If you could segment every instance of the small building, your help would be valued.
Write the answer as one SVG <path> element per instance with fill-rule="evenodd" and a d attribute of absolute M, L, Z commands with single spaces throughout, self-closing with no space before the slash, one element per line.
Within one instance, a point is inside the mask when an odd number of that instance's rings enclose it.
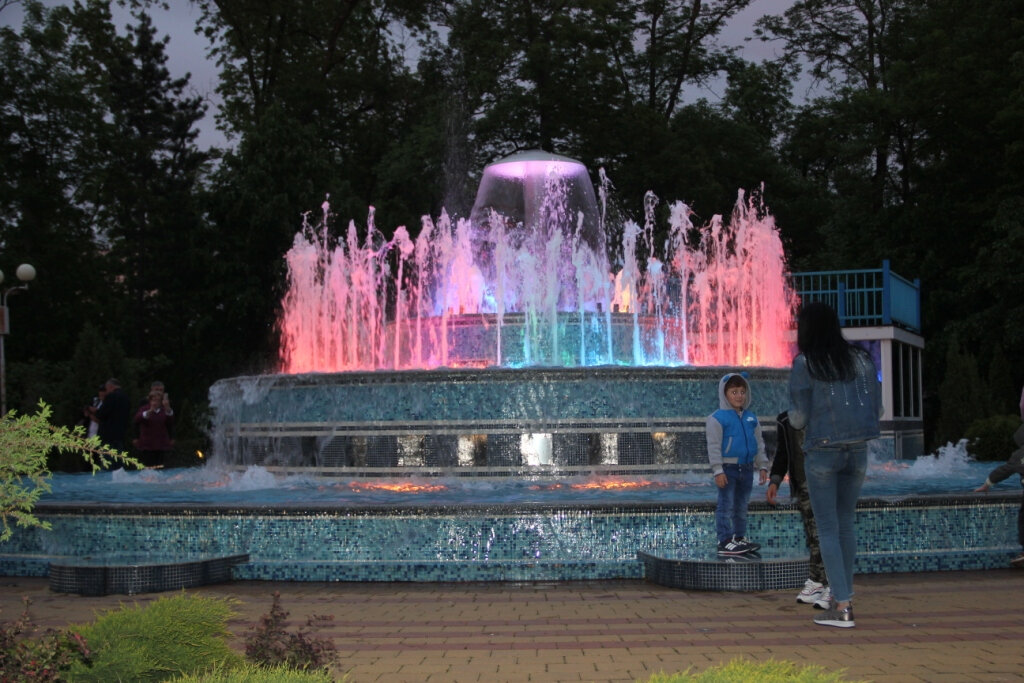
<path fill-rule="evenodd" d="M 911 281 L 892 272 L 886 259 L 880 269 L 807 272 L 792 274 L 794 286 L 802 302 L 822 301 L 829 304 L 837 311 L 847 339 L 862 346 L 870 352 L 879 370 L 883 391 L 884 410 L 881 421 L 883 453 L 895 458 L 914 458 L 924 453 L 922 367 L 924 339 L 921 335 L 920 280 Z"/>

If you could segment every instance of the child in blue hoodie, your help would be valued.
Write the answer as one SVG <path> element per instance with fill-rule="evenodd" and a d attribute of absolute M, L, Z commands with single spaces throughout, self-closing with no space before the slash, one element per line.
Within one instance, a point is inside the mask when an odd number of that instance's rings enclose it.
<path fill-rule="evenodd" d="M 741 555 L 757 551 L 761 546 L 746 539 L 747 523 L 747 510 L 753 484 L 754 469 L 759 469 L 759 484 L 765 484 L 768 476 L 768 463 L 761 428 L 756 416 L 749 408 L 751 402 L 750 387 L 746 377 L 737 373 L 729 373 L 720 380 L 718 392 L 720 408 L 709 416 L 706 423 L 706 436 L 709 461 L 718 491 L 715 520 L 719 555 Z"/>

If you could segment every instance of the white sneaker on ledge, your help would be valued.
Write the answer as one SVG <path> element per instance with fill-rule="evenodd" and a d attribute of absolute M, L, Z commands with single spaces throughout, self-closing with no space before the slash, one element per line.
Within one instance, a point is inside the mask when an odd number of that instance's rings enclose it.
<path fill-rule="evenodd" d="M 796 601 L 806 604 L 813 604 L 820 598 L 825 588 L 823 584 L 808 578 L 805 582 L 804 586 L 797 596 Z"/>

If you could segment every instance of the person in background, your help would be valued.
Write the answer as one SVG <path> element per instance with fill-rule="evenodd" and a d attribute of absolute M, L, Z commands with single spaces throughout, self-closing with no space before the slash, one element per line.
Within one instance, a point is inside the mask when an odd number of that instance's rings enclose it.
<path fill-rule="evenodd" d="M 104 384 L 99 386 L 96 396 L 93 397 L 89 406 L 83 410 L 86 422 L 86 432 L 88 439 L 97 435 L 99 427 L 99 422 L 96 416 L 96 411 L 102 403 L 106 393 L 106 385 Z"/>
<path fill-rule="evenodd" d="M 139 430 L 139 436 L 134 442 L 138 455 L 139 460 L 147 467 L 158 467 L 162 466 L 167 453 L 172 450 L 171 427 L 173 423 L 174 415 L 168 395 L 159 391 L 151 391 L 148 396 L 149 400 L 147 405 L 139 408 L 135 416 L 135 422 Z"/>
<path fill-rule="evenodd" d="M 106 394 L 101 404 L 93 411 L 98 422 L 98 429 L 97 433 L 103 443 L 116 450 L 125 451 L 125 437 L 131 417 L 130 403 L 126 394 L 122 391 L 120 382 L 115 378 L 110 378 L 105 384 Z"/>
<path fill-rule="evenodd" d="M 715 518 L 718 544 L 717 553 L 724 555 L 742 555 L 757 551 L 761 546 L 746 539 L 749 497 L 752 489 L 754 468 L 759 469 L 759 484 L 767 482 L 767 460 L 761 427 L 755 414 L 749 410 L 751 400 L 749 383 L 743 375 L 731 372 L 722 377 L 718 389 L 720 409 L 711 414 L 706 420 L 706 435 L 709 461 L 718 491 Z"/>
<path fill-rule="evenodd" d="M 832 600 L 827 610 L 814 618 L 815 624 L 846 628 L 855 626 L 852 604 L 854 571 L 857 544 L 855 524 L 856 506 L 867 469 L 867 441 L 880 437 L 881 389 L 876 366 L 868 353 L 845 339 L 836 312 L 824 303 L 814 302 L 803 306 L 798 315 L 797 344 L 799 352 L 792 364 L 789 383 L 790 405 L 788 416 L 793 429 L 804 429 L 805 473 Z"/>
<path fill-rule="evenodd" d="M 777 416 L 777 448 L 771 467 L 766 499 L 769 504 L 776 505 L 779 486 L 788 474 L 791 498 L 796 501 L 803 524 L 806 544 L 809 551 L 809 575 L 803 588 L 797 596 L 797 601 L 827 610 L 831 602 L 831 592 L 827 584 L 827 577 L 822 559 L 817 530 L 806 481 L 802 443 L 804 434 L 790 425 L 788 412 L 784 411 Z"/>
<path fill-rule="evenodd" d="M 989 473 L 985 482 L 974 491 L 978 492 L 987 492 L 991 487 L 1015 474 L 1020 475 L 1022 487 L 1024 484 L 1024 423 L 1014 433 L 1014 441 L 1018 447 L 1010 456 L 1006 463 L 994 469 Z M 1018 541 L 1022 548 L 1022 552 L 1011 560 L 1011 566 L 1024 569 L 1024 495 L 1022 495 L 1021 506 L 1017 517 L 1018 535 Z"/>
<path fill-rule="evenodd" d="M 147 407 L 150 401 L 149 396 L 154 391 L 159 393 L 162 395 L 166 392 L 164 382 L 157 380 L 151 382 L 149 390 L 144 400 L 140 403 L 140 407 Z"/>

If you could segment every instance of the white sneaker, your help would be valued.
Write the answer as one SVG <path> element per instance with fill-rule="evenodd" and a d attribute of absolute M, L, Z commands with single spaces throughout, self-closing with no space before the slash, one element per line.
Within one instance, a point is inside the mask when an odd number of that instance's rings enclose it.
<path fill-rule="evenodd" d="M 827 610 L 831 608 L 831 603 L 832 597 L 830 587 L 825 587 L 822 592 L 822 593 L 818 599 L 814 601 L 815 608 L 823 609 Z"/>
<path fill-rule="evenodd" d="M 825 587 L 823 584 L 808 578 L 803 588 L 797 596 L 796 600 L 801 603 L 808 604 L 814 603 L 821 597 Z"/>

